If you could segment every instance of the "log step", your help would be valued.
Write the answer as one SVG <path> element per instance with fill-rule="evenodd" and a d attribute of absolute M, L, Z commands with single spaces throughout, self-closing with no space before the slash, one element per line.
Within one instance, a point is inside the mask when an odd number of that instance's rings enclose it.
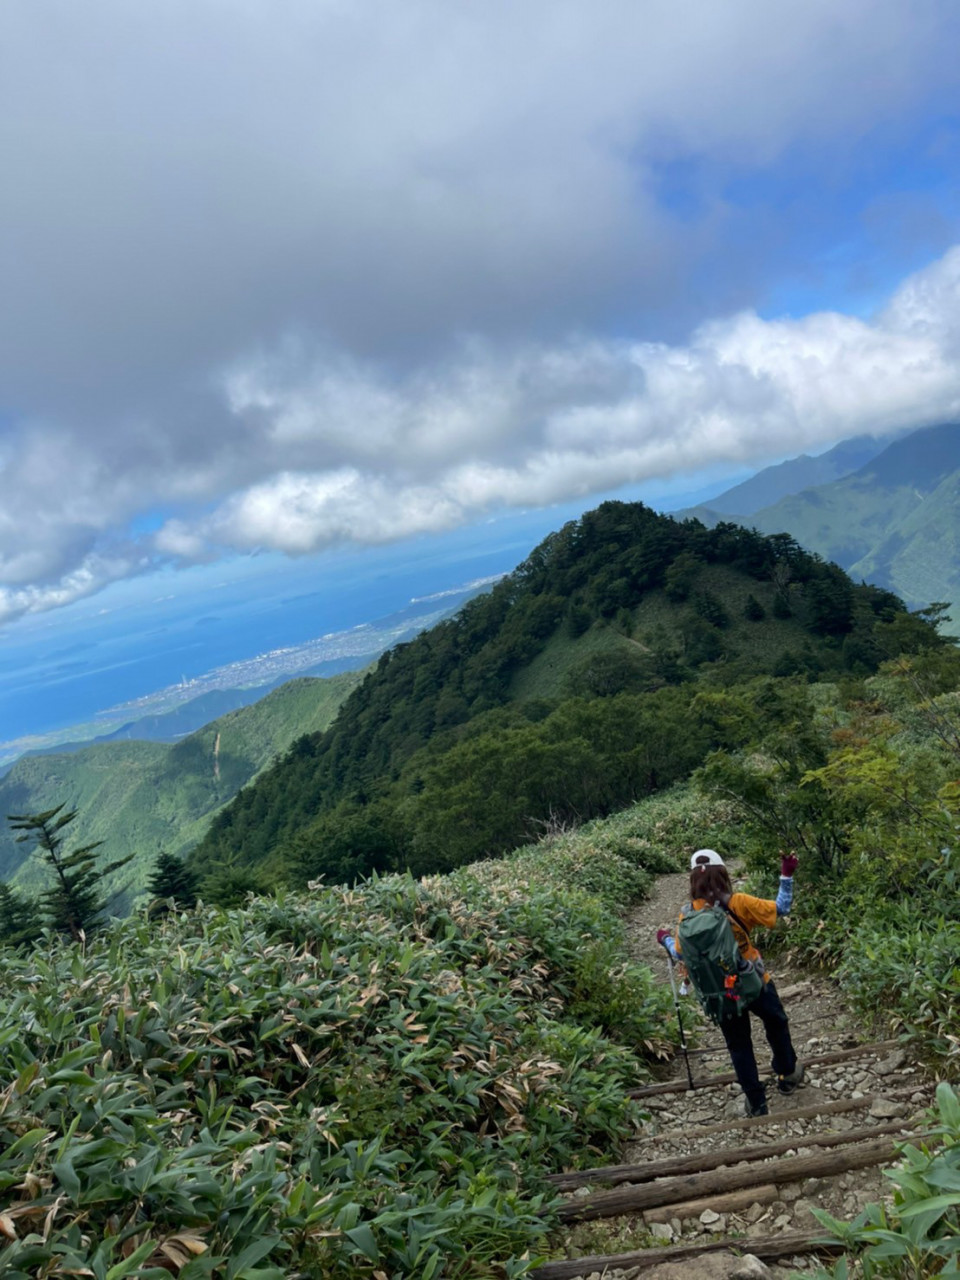
<path fill-rule="evenodd" d="M 739 1253 L 749 1252 L 763 1261 L 775 1261 L 780 1258 L 815 1253 L 826 1257 L 842 1252 L 842 1246 L 823 1243 L 822 1233 L 806 1232 L 790 1232 L 767 1237 L 745 1239 L 741 1237 L 720 1239 L 701 1244 L 650 1249 L 614 1255 L 597 1255 L 546 1263 L 531 1272 L 531 1280 L 572 1280 L 576 1277 L 611 1268 L 624 1268 L 640 1264 L 651 1267 L 664 1263 L 693 1259 L 714 1252 L 733 1251 Z"/>
<path fill-rule="evenodd" d="M 803 1059 L 805 1066 L 827 1065 L 862 1056 L 871 1052 L 882 1052 L 899 1046 L 901 1042 L 897 1038 L 855 1046 L 849 1049 L 837 1050 Z M 691 1091 L 687 1079 L 676 1079 L 630 1090 L 627 1096 L 636 1099 L 665 1094 Z M 735 1073 L 728 1072 L 694 1081 L 694 1089 L 719 1087 L 736 1081 Z"/>
<path fill-rule="evenodd" d="M 909 1097 L 914 1093 L 923 1090 L 926 1086 L 918 1083 L 885 1092 L 881 1095 L 869 1094 L 857 1099 L 843 1099 L 832 1102 L 814 1104 L 801 1108 L 779 1110 L 762 1117 L 750 1117 L 704 1126 L 696 1126 L 696 1133 L 699 1138 L 799 1120 L 811 1119 L 867 1109 L 877 1100 L 892 1100 Z M 659 1133 L 641 1136 L 641 1140 L 654 1144 L 690 1137 L 691 1130 L 687 1128 L 667 1130 Z"/>
<path fill-rule="evenodd" d="M 561 1222 L 585 1221 L 618 1216 L 709 1195 L 772 1182 L 779 1184 L 798 1181 L 811 1177 L 824 1177 L 881 1164 L 893 1159 L 896 1153 L 892 1139 L 887 1136 L 830 1152 L 759 1163 L 670 1178 L 647 1184 L 625 1186 L 565 1202 L 552 1211 Z"/>
<path fill-rule="evenodd" d="M 561 1190 L 599 1183 L 615 1186 L 626 1183 L 635 1184 L 653 1181 L 657 1178 L 710 1171 L 724 1166 L 765 1160 L 771 1156 L 781 1155 L 797 1147 L 831 1147 L 842 1146 L 900 1132 L 908 1127 L 908 1122 L 902 1121 L 847 1130 L 795 1136 L 783 1140 L 739 1148 L 733 1147 L 635 1164 L 626 1164 L 551 1175 L 546 1180 Z"/>
<path fill-rule="evenodd" d="M 714 1195 L 691 1201 L 680 1202 L 669 1206 L 661 1206 L 643 1211 L 642 1218 L 646 1224 L 671 1222 L 675 1218 L 698 1218 L 704 1210 L 709 1209 L 720 1214 L 737 1213 L 747 1210 L 755 1203 L 769 1205 L 779 1198 L 779 1188 L 771 1183 L 732 1192 L 719 1196 Z"/>
<path fill-rule="evenodd" d="M 796 1022 L 791 1018 L 790 1023 L 791 1036 L 797 1032 L 804 1031 L 815 1027 L 821 1031 L 830 1023 L 830 1019 L 826 1020 L 822 1017 Z M 725 1043 L 709 1043 L 693 1049 L 688 1049 L 688 1056 L 705 1056 L 727 1054 L 727 1049 Z"/>

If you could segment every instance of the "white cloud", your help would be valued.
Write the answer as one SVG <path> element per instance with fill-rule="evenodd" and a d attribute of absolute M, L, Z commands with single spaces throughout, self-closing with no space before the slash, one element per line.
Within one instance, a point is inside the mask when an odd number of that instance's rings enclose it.
<path fill-rule="evenodd" d="M 826 312 L 795 320 L 766 320 L 747 312 L 703 325 L 686 346 L 571 341 L 559 348 L 530 347 L 504 356 L 473 343 L 453 365 L 389 384 L 375 369 L 338 362 L 302 372 L 284 389 L 281 375 L 291 371 L 281 355 L 276 370 L 262 357 L 245 374 L 230 373 L 227 394 L 237 416 L 256 413 L 268 440 L 294 420 L 305 466 L 250 486 L 191 527 L 172 521 L 157 539 L 161 551 L 193 557 L 216 546 L 238 550 L 264 546 L 296 554 L 347 541 L 377 543 L 478 519 L 492 507 L 540 505 L 725 462 L 734 463 L 823 447 L 846 435 L 887 432 L 960 417 L 960 370 L 953 341 L 960 315 L 960 249 L 903 285 L 874 323 Z"/>
<path fill-rule="evenodd" d="M 748 311 L 705 323 L 684 346 L 571 338 L 562 344 L 502 347 L 476 340 L 463 344 L 456 357 L 399 376 L 325 347 L 312 354 L 282 344 L 273 358 L 262 351 L 246 365 L 233 363 L 221 376 L 221 410 L 229 425 L 196 458 L 168 459 L 151 475 L 148 455 L 130 470 L 110 468 L 63 433 L 35 428 L 6 456 L 6 498 L 0 518 L 0 619 L 65 603 L 163 559 L 192 564 L 229 552 L 268 548 L 296 555 L 348 542 L 378 544 L 478 520 L 493 508 L 543 505 L 723 463 L 745 463 L 826 446 L 841 437 L 868 432 L 880 434 L 960 417 L 960 252 L 959 248 L 905 282 L 872 322 L 827 311 L 798 319 L 765 320 Z M 155 536 L 110 543 L 117 519 L 186 495 L 207 499 L 207 511 L 168 519 Z M 243 442 L 236 454 L 221 449 L 223 438 Z"/>
<path fill-rule="evenodd" d="M 928 421 L 956 411 L 957 253 L 911 278 L 873 322 L 829 314 L 772 323 L 744 310 L 771 268 L 797 251 L 791 236 L 809 209 L 785 202 L 778 222 L 730 196 L 731 183 L 805 156 L 810 173 L 841 171 L 870 138 L 917 126 L 934 100 L 946 111 L 956 95 L 955 51 L 960 15 L 950 0 L 848 0 L 772 6 L 768 0 L 704 0 L 692 11 L 663 0 L 530 0 L 473 6 L 426 0 L 397 4 L 184 0 L 132 8 L 126 0 L 9 0 L 0 55 L 0 229 L 5 245 L 0 336 L 0 617 L 53 606 L 163 558 L 189 562 L 263 544 L 298 553 L 348 540 L 382 541 L 473 519 L 497 504 L 541 504 L 721 460 L 744 461 L 826 443 L 846 433 Z M 671 174 L 689 167 L 694 208 L 680 216 L 671 203 Z M 673 342 L 614 341 L 610 335 L 673 336 Z"/>
<path fill-rule="evenodd" d="M 85 557 L 77 567 L 52 584 L 33 584 L 17 587 L 0 586 L 0 625 L 24 614 L 48 611 L 93 594 L 112 582 L 128 577 L 147 568 L 144 556 L 127 558 L 90 555 Z"/>

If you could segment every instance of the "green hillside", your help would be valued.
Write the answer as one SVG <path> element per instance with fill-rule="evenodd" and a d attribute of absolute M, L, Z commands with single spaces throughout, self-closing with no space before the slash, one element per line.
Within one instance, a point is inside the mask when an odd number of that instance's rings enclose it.
<path fill-rule="evenodd" d="M 627 959 L 626 931 L 654 930 L 648 914 L 627 916 L 660 871 L 686 868 L 691 851 L 704 844 L 742 860 L 749 890 L 769 897 L 776 891 L 780 846 L 802 851 L 791 922 L 760 938 L 764 953 L 825 966 L 878 1039 L 896 1035 L 910 1055 L 911 1092 L 927 1093 L 926 1061 L 942 1079 L 920 1152 L 906 1115 L 896 1185 L 910 1194 L 833 1228 L 851 1259 L 833 1274 L 868 1274 L 854 1256 L 900 1239 L 925 1215 L 924 1265 L 886 1272 L 891 1279 L 945 1274 L 958 1231 L 956 1182 L 960 1103 L 954 1091 L 960 940 L 957 846 L 960 653 L 931 641 L 918 656 L 888 663 L 876 677 L 809 682 L 766 676 L 720 688 L 701 683 L 691 714 L 748 725 L 737 750 L 716 752 L 690 781 L 575 831 L 557 831 L 512 854 L 418 881 L 406 875 L 253 898 L 229 912 L 206 905 L 154 919 L 143 913 L 112 924 L 84 944 L 47 935 L 35 950 L 0 945 L 0 1058 L 6 1191 L 0 1272 L 14 1280 L 69 1275 L 155 1280 L 170 1273 L 254 1280 L 308 1277 L 468 1280 L 533 1278 L 542 1262 L 601 1248 L 660 1248 L 638 1216 L 572 1231 L 558 1220 L 556 1173 L 633 1160 L 637 1136 L 654 1134 L 664 1121 L 628 1095 L 683 1038 L 696 1048 L 703 1024 L 691 999 L 683 1012 L 658 974 Z M 726 1094 L 702 1091 L 687 1106 L 709 1107 L 726 1122 L 729 1146 L 755 1144 L 756 1135 L 731 1133 Z M 832 1031 L 818 1001 L 819 1021 L 802 1012 L 795 1029 Z M 692 1070 L 710 1075 L 722 1063 L 698 1057 Z"/>
<path fill-rule="evenodd" d="M 916 431 L 892 444 L 854 472 L 834 482 L 805 489 L 760 509 L 727 516 L 728 506 L 696 511 L 707 524 L 731 518 L 769 534 L 787 532 L 806 548 L 844 567 L 854 579 L 863 579 L 894 591 L 913 608 L 923 607 L 936 600 L 960 602 L 960 424 L 947 424 Z"/>
<path fill-rule="evenodd" d="M 545 825 L 594 819 L 685 777 L 726 734 L 690 711 L 703 685 L 722 687 L 763 674 L 808 678 L 824 672 L 868 673 L 900 646 L 910 625 L 924 629 L 891 593 L 853 584 L 840 569 L 804 552 L 791 538 L 766 538 L 737 526 L 674 521 L 637 504 L 607 503 L 547 538 L 514 573 L 447 621 L 385 655 L 345 704 L 329 731 L 298 739 L 291 751 L 218 815 L 194 856 L 197 869 L 209 875 L 207 891 L 229 895 L 231 875 L 239 887 L 287 880 L 299 885 L 318 875 L 340 880 L 406 866 L 418 872 L 440 870 L 521 845 Z"/>
<path fill-rule="evenodd" d="M 320 731 L 331 723 L 341 703 L 362 677 L 357 672 L 324 679 L 301 678 L 281 686 L 256 703 L 230 712 L 175 745 L 147 742 L 98 743 L 71 753 L 30 756 L 20 760 L 0 783 L 0 814 L 38 813 L 62 803 L 80 812 L 71 829 L 72 845 L 101 839 L 103 861 L 133 853 L 134 857 L 111 888 L 129 884 L 122 901 L 127 904 L 146 883 L 159 850 L 180 854 L 200 840 L 210 819 L 237 791 L 302 733 Z M 6 823 L 0 830 L 0 879 L 12 878 L 20 885 L 33 889 L 43 880 L 43 868 L 29 856 L 29 846 L 18 844 Z"/>

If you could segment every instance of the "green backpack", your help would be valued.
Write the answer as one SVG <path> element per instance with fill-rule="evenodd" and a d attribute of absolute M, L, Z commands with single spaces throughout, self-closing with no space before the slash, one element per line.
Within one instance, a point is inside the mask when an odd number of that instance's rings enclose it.
<path fill-rule="evenodd" d="M 690 903 L 683 910 L 678 931 L 682 959 L 704 1011 L 717 1024 L 745 1012 L 749 1004 L 761 993 L 763 986 L 762 974 L 753 964 L 742 957 L 730 923 L 730 913 L 718 904 L 695 910 Z"/>

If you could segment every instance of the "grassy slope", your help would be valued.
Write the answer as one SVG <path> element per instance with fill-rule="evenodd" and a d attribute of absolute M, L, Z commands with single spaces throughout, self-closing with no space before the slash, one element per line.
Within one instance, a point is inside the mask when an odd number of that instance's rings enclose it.
<path fill-rule="evenodd" d="M 595 626 L 575 639 L 568 636 L 562 628 L 557 631 L 544 648 L 529 664 L 514 676 L 509 689 L 514 700 L 550 699 L 571 693 L 568 682 L 572 672 L 584 661 L 594 654 L 628 649 L 634 643 L 609 626 Z"/>
<path fill-rule="evenodd" d="M 134 860 L 120 873 L 119 882 L 128 882 L 133 893 L 145 887 L 158 851 L 181 853 L 200 838 L 214 813 L 300 734 L 327 728 L 343 700 L 361 678 L 357 672 L 326 679 L 302 679 L 290 681 L 251 706 L 235 710 L 172 746 L 157 743 L 121 742 L 94 745 L 71 754 L 29 757 L 19 762 L 0 784 L 0 813 L 35 813 L 63 803 L 80 811 L 71 831 L 71 844 L 102 839 L 104 860 L 133 852 Z M 16 844 L 7 828 L 0 830 L 0 876 L 34 888 L 44 874 L 35 858 L 23 863 L 29 847 Z M 219 779 L 214 771 L 214 746 L 219 736 Z"/>
<path fill-rule="evenodd" d="M 633 1132 L 640 1111 L 625 1090 L 649 1074 L 643 1056 L 668 1047 L 669 995 L 646 972 L 626 963 L 615 911 L 544 873 L 530 887 L 482 883 L 469 872 L 420 884 L 401 877 L 279 900 L 261 899 L 227 915 L 208 909 L 151 924 L 135 916 L 79 953 L 65 944 L 28 958 L 0 949 L 2 984 L 24 994 L 0 1011 L 0 1071 L 21 1085 L 5 1115 L 6 1128 L 30 1133 L 7 1154 L 12 1215 L 50 1214 L 50 1232 L 0 1238 L 0 1273 L 21 1279 L 62 1266 L 77 1274 L 149 1274 L 122 1260 L 121 1247 L 136 1232 L 152 1269 L 181 1254 L 202 1253 L 190 1275 L 327 1275 L 364 1280 L 374 1272 L 412 1280 L 530 1274 L 550 1225 L 541 1212 L 548 1171 L 593 1164 Z M 77 1118 L 68 1135 L 56 1132 L 65 1112 Z"/>
<path fill-rule="evenodd" d="M 759 582 L 723 565 L 708 565 L 698 574 L 693 593 L 708 592 L 721 600 L 730 621 L 722 632 L 729 659 L 748 659 L 757 671 L 768 671 L 784 649 L 797 649 L 811 639 L 810 632 L 795 618 L 779 619 L 772 616 L 775 593 L 772 583 Z M 634 635 L 641 641 L 651 640 L 662 631 L 675 638 L 679 636 L 678 622 L 689 613 L 689 606 L 680 607 L 670 602 L 662 590 L 655 590 L 646 596 L 634 612 L 635 624 Z M 768 616 L 758 622 L 748 621 L 743 614 L 750 594 L 761 604 Z"/>
<path fill-rule="evenodd" d="M 549 699 L 576 694 L 575 671 L 591 656 L 602 653 L 634 651 L 662 647 L 663 643 L 681 645 L 681 622 L 690 615 L 690 604 L 672 603 L 661 589 L 650 591 L 632 612 L 633 625 L 630 637 L 612 626 L 596 625 L 574 640 L 561 627 L 537 656 L 513 678 L 510 691 L 513 699 Z M 749 662 L 755 671 L 769 670 L 773 661 L 786 649 L 800 649 L 811 635 L 796 619 L 778 619 L 772 616 L 774 585 L 757 581 L 723 565 L 707 565 L 699 573 L 693 592 L 707 591 L 721 600 L 730 618 L 722 633 L 729 659 Z M 750 594 L 766 609 L 767 617 L 757 622 L 748 621 L 743 615 Z"/>

